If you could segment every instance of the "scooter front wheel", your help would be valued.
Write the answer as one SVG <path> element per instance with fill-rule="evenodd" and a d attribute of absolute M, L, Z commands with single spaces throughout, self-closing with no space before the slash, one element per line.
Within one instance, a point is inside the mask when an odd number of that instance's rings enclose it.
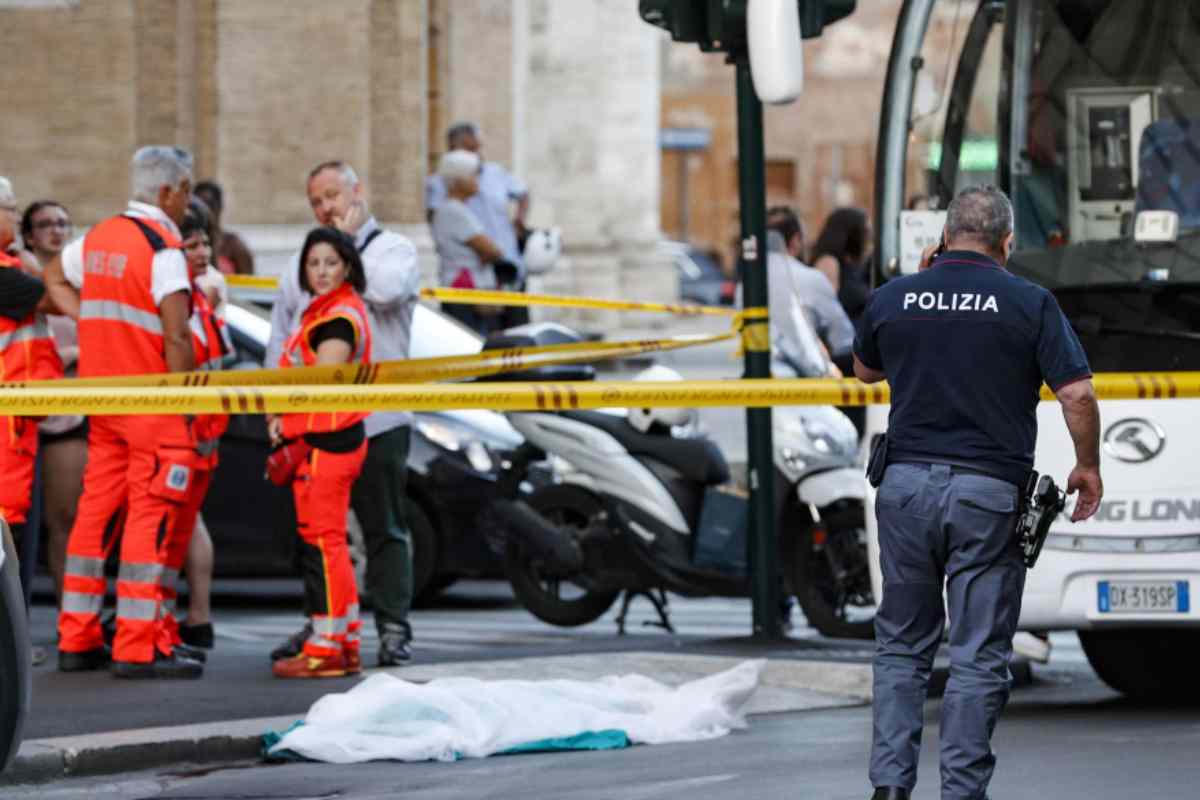
<path fill-rule="evenodd" d="M 518 601 L 537 618 L 552 625 L 574 627 L 588 624 L 603 616 L 617 599 L 618 592 L 598 591 L 586 587 L 546 565 L 526 548 L 517 537 L 509 536 L 505 548 L 505 571 Z M 603 507 L 601 501 L 594 494 L 576 486 L 559 484 L 545 487 L 534 492 L 525 500 L 533 509 L 552 523 L 565 529 L 583 530 Z"/>

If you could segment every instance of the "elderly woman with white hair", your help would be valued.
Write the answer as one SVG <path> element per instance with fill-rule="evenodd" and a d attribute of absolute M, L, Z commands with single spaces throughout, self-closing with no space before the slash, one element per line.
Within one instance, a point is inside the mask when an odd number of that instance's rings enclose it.
<path fill-rule="evenodd" d="M 481 222 L 466 204 L 467 200 L 478 192 L 479 155 L 466 150 L 451 150 L 443 155 L 439 163 L 438 172 L 446 184 L 447 198 L 433 213 L 430 225 L 440 259 L 439 282 L 443 287 L 474 289 L 495 289 L 516 279 L 516 267 L 504 259 L 502 251 L 495 241 L 488 237 Z M 500 309 L 495 306 L 446 304 L 443 311 L 484 336 L 498 326 Z"/>

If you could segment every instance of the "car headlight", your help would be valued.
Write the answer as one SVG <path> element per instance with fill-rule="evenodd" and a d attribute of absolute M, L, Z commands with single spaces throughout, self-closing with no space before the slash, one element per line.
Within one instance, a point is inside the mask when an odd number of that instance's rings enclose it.
<path fill-rule="evenodd" d="M 415 424 L 419 432 L 432 442 L 450 452 L 461 453 L 471 466 L 478 472 L 491 472 L 496 466 L 496 461 L 489 447 L 470 429 L 441 420 L 426 418 L 418 418 Z"/>

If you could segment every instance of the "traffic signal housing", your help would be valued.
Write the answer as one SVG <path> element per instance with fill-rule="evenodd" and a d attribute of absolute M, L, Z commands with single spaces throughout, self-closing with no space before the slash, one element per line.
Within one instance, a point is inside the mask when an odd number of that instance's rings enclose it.
<path fill-rule="evenodd" d="M 703 51 L 738 52 L 746 49 L 746 8 L 749 0 L 639 0 L 639 13 L 644 21 L 668 31 L 674 41 L 698 44 Z M 845 17 L 854 11 L 857 0 L 796 0 L 799 8 L 802 38 L 815 38 L 822 34 L 824 27 Z"/>

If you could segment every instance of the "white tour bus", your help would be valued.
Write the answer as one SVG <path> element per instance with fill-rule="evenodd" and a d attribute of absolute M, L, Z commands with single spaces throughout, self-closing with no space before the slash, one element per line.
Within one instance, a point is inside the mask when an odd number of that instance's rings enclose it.
<path fill-rule="evenodd" d="M 1200 370 L 1200 0 L 906 0 L 898 20 L 882 108 L 876 184 L 877 282 L 915 269 L 920 248 L 940 235 L 945 212 L 914 210 L 926 204 L 943 210 L 959 187 L 992 182 L 1010 194 L 1016 211 L 1016 248 L 1009 269 L 1052 290 L 1080 337 L 1095 372 Z M 1103 680 L 1122 692 L 1143 695 L 1195 692 L 1194 663 L 1200 636 L 1200 399 L 1151 399 L 1167 393 L 1164 383 L 1145 379 L 1146 400 L 1102 402 L 1102 472 L 1107 493 L 1095 518 L 1071 525 L 1068 511 L 1053 526 L 1038 565 L 1028 575 L 1020 628 L 1030 632 L 1076 630 L 1089 661 Z M 1041 403 L 1035 468 L 1064 484 L 1075 454 L 1057 402 Z M 874 514 L 866 514 L 875 596 L 881 593 Z M 887 428 L 887 407 L 873 407 L 868 414 L 868 437 Z"/>

